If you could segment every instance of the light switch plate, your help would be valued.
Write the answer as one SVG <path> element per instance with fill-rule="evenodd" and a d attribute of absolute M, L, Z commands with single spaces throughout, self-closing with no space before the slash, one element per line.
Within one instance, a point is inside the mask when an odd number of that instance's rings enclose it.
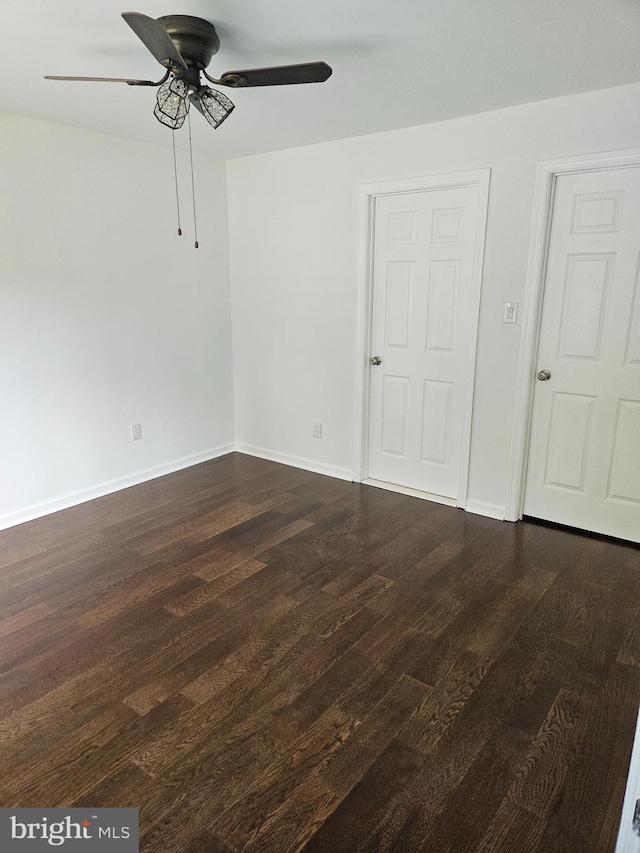
<path fill-rule="evenodd" d="M 517 321 L 518 302 L 506 302 L 504 308 L 503 322 L 515 324 Z"/>

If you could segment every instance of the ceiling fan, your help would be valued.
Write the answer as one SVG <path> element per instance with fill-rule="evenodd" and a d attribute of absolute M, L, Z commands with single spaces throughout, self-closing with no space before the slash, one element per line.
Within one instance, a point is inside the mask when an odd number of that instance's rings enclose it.
<path fill-rule="evenodd" d="M 201 75 L 216 85 L 233 88 L 324 82 L 332 73 L 331 67 L 323 62 L 317 62 L 225 72 L 219 79 L 210 76 L 205 70 L 221 45 L 214 25 L 203 19 L 186 15 L 169 15 L 154 19 L 138 12 L 121 13 L 124 19 L 159 63 L 167 70 L 159 81 L 140 80 L 120 78 L 48 76 L 44 79 L 76 81 L 118 82 L 134 86 L 150 86 L 159 88 L 154 114 L 161 123 L 175 130 L 181 127 L 192 103 L 213 127 L 218 127 L 235 108 L 229 97 L 202 84 Z"/>

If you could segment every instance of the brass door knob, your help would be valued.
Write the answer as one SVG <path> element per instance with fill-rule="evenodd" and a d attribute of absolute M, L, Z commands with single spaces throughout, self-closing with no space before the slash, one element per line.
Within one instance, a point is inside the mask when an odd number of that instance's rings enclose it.
<path fill-rule="evenodd" d="M 547 381 L 551 378 L 551 374 L 549 370 L 545 369 L 538 371 L 537 376 L 538 380 L 543 381 Z"/>
<path fill-rule="evenodd" d="M 381 364 L 381 358 L 378 356 L 374 356 L 370 358 L 370 364 L 373 366 L 377 366 Z"/>

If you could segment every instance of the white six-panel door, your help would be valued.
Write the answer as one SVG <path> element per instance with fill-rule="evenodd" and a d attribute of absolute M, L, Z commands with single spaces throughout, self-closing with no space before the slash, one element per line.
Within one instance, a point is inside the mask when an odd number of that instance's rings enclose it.
<path fill-rule="evenodd" d="M 550 379 L 536 382 L 532 420 L 524 508 L 525 514 L 640 542 L 640 167 L 560 175 L 557 180 L 551 229 L 537 366 L 537 371 L 549 370 Z"/>
<path fill-rule="evenodd" d="M 375 204 L 371 354 L 380 358 L 381 364 L 371 367 L 368 478 L 454 499 L 458 496 L 463 436 L 465 381 L 473 367 L 474 353 L 470 351 L 468 334 L 477 232 L 479 191 L 477 185 L 377 197 Z"/>

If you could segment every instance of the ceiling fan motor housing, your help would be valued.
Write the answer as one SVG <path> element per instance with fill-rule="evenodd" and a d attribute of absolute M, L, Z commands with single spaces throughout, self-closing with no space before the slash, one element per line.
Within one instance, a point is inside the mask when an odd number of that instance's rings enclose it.
<path fill-rule="evenodd" d="M 215 28 L 209 21 L 192 16 L 184 15 L 169 15 L 156 19 L 164 26 L 187 65 L 200 69 L 206 68 L 214 55 L 219 51 L 220 41 Z"/>

